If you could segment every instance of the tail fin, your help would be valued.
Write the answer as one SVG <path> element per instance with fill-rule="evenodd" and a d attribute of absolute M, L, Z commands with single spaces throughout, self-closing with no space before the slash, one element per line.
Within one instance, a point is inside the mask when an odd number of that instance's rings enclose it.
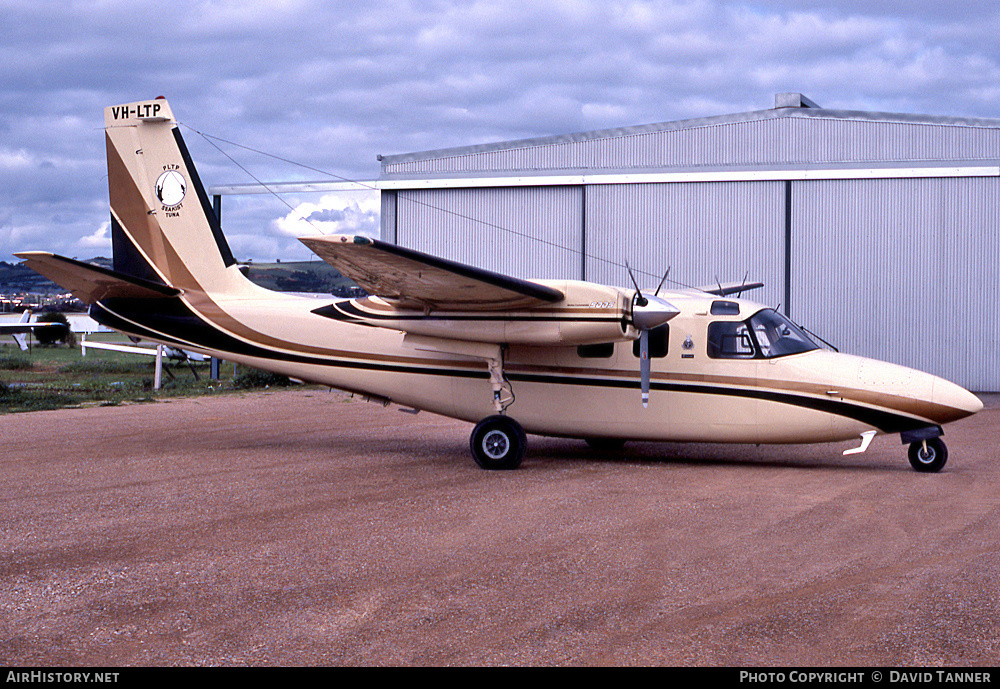
<path fill-rule="evenodd" d="M 26 333 L 14 333 L 12 336 L 15 341 L 18 345 L 21 351 L 28 351 L 28 345 L 26 339 Z M 23 313 L 22 317 L 19 322 L 22 324 L 29 323 L 32 313 L 30 309 L 26 309 Z"/>
<path fill-rule="evenodd" d="M 115 272 L 183 290 L 212 292 L 237 290 L 243 279 L 192 161 L 167 101 L 163 98 L 105 108 L 105 119 L 114 265 Z"/>

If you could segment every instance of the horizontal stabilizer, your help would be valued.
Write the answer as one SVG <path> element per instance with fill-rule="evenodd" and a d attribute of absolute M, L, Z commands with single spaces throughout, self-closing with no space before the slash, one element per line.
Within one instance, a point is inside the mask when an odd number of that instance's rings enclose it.
<path fill-rule="evenodd" d="M 342 274 L 355 282 L 368 293 L 406 305 L 438 309 L 512 310 L 556 303 L 565 298 L 562 292 L 549 286 L 496 273 L 362 236 L 329 235 L 299 238 L 303 243 Z"/>
<path fill-rule="evenodd" d="M 110 298 L 160 298 L 177 296 L 181 291 L 172 287 L 61 256 L 45 252 L 22 252 L 14 255 L 25 260 L 27 267 L 55 282 L 87 304 Z"/>

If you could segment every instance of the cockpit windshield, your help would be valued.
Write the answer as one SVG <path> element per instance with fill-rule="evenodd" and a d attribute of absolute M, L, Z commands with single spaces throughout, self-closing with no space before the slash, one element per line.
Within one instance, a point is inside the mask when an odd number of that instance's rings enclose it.
<path fill-rule="evenodd" d="M 764 309 L 751 317 L 749 323 L 759 348 L 760 355 L 764 358 L 771 358 L 819 349 L 817 345 L 797 326 L 784 316 L 771 309 Z"/>

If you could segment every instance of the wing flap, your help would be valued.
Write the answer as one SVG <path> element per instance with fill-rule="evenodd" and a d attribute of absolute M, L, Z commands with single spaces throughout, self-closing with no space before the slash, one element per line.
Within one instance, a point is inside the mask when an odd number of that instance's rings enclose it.
<path fill-rule="evenodd" d="M 58 284 L 82 301 L 89 304 L 105 299 L 118 297 L 131 298 L 160 298 L 177 296 L 181 291 L 172 287 L 61 256 L 45 252 L 22 252 L 14 255 L 23 259 L 28 267 Z"/>
<path fill-rule="evenodd" d="M 455 310 L 508 310 L 526 308 L 559 302 L 565 297 L 561 291 L 535 282 L 519 279 L 361 236 L 327 235 L 299 239 L 325 261 L 369 293 L 408 307 Z"/>

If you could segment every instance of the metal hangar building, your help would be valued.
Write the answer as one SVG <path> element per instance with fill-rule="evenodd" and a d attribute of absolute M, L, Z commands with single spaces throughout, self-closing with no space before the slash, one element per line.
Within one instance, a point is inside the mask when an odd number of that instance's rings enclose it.
<path fill-rule="evenodd" d="M 1000 171 L 1000 120 L 847 111 L 821 108 L 800 93 L 777 94 L 774 109 L 722 116 L 380 157 L 381 233 L 383 240 L 524 278 L 579 279 L 628 286 L 625 260 L 638 272 L 640 286 L 655 285 L 669 266 L 671 279 L 694 287 L 742 279 L 765 282 L 764 288 L 744 296 L 774 306 L 845 352 L 896 362 L 942 376 L 975 391 L 1000 391 Z"/>

